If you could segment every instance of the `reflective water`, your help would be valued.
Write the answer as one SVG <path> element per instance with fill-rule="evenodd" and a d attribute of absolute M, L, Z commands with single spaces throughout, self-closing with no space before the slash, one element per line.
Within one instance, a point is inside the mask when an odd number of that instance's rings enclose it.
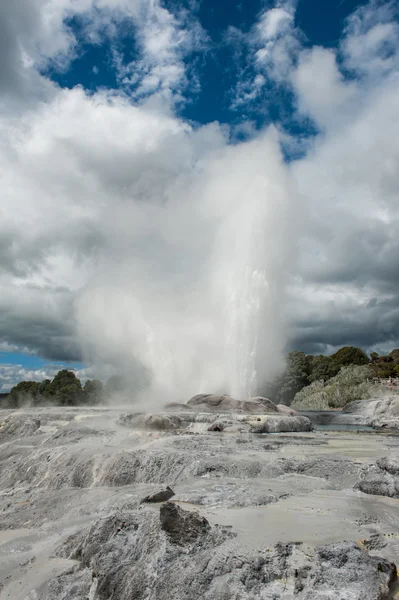
<path fill-rule="evenodd" d="M 322 411 L 310 410 L 308 411 L 301 411 L 301 414 L 310 418 L 315 429 L 316 430 L 339 431 L 374 431 L 374 428 L 361 422 L 361 419 L 356 415 L 347 414 L 340 411 Z"/>

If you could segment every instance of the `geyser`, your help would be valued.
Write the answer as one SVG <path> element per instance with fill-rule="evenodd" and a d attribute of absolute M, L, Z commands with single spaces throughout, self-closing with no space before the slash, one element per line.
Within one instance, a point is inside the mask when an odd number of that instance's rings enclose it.
<path fill-rule="evenodd" d="M 258 337 L 266 332 L 261 331 L 266 310 L 272 310 L 270 303 L 270 292 L 265 265 L 266 243 L 265 233 L 267 216 L 268 199 L 266 178 L 259 178 L 243 195 L 236 209 L 223 227 L 218 241 L 220 253 L 222 246 L 231 250 L 225 271 L 225 278 L 221 280 L 226 289 L 225 310 L 226 321 L 224 338 L 225 348 L 225 370 L 229 387 L 229 393 L 234 397 L 242 399 L 249 398 L 257 393 L 258 377 Z M 230 243 L 235 237 L 235 244 Z"/>
<path fill-rule="evenodd" d="M 289 226 L 295 207 L 294 197 L 290 188 L 289 173 L 281 158 L 277 134 L 272 130 L 252 141 L 231 145 L 221 138 L 219 128 L 211 133 L 181 131 L 179 140 L 187 155 L 197 157 L 187 163 L 181 148 L 177 158 L 163 154 L 160 162 L 159 148 L 155 147 L 149 160 L 154 167 L 143 198 L 143 182 L 131 181 L 132 195 L 123 202 L 114 202 L 112 215 L 105 211 L 103 229 L 108 238 L 108 255 L 99 259 L 96 275 L 81 294 L 77 306 L 77 317 L 81 339 L 89 360 L 101 365 L 111 364 L 131 378 L 133 393 L 137 370 L 132 374 L 132 365 L 140 365 L 149 375 L 150 386 L 139 396 L 147 408 L 168 401 L 185 401 L 195 394 L 203 392 L 226 393 L 244 400 L 260 391 L 263 383 L 281 367 L 286 335 L 285 301 L 287 272 L 293 266 L 294 232 Z"/>

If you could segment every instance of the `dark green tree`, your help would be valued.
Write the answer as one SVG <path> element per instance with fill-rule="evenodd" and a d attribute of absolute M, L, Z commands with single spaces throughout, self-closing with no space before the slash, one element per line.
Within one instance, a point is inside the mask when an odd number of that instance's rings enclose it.
<path fill-rule="evenodd" d="M 275 402 L 290 405 L 296 393 L 298 392 L 309 383 L 308 377 L 309 375 L 309 361 L 304 352 L 298 351 L 293 351 L 288 354 L 287 361 L 287 366 L 283 374 L 274 381 L 272 395 Z"/>
<path fill-rule="evenodd" d="M 308 377 L 309 382 L 312 382 L 320 380 L 326 381 L 338 374 L 341 367 L 332 357 L 321 355 L 315 356 L 310 364 L 310 373 Z"/>
<path fill-rule="evenodd" d="M 341 348 L 334 354 L 330 357 L 334 360 L 341 366 L 354 365 L 363 365 L 369 363 L 369 359 L 365 352 L 359 348 L 350 346 L 346 346 Z"/>
<path fill-rule="evenodd" d="M 399 364 L 399 349 L 397 348 L 395 349 L 394 349 L 390 352 L 390 356 L 392 357 L 395 363 Z"/>
<path fill-rule="evenodd" d="M 63 370 L 59 371 L 50 384 L 48 391 L 48 397 L 52 399 L 56 404 L 63 405 L 76 405 L 81 403 L 83 398 L 83 392 L 80 380 L 76 377 L 75 373 L 64 368 Z"/>
<path fill-rule="evenodd" d="M 15 386 L 11 389 L 7 399 L 7 404 L 14 409 L 27 403 L 31 403 L 36 404 L 38 399 L 39 393 L 40 383 L 33 381 L 22 381 Z"/>
<path fill-rule="evenodd" d="M 373 372 L 374 376 L 379 378 L 383 378 L 383 379 L 396 376 L 396 369 L 397 365 L 393 362 L 380 362 L 372 365 Z"/>
<path fill-rule="evenodd" d="M 39 393 L 42 398 L 46 398 L 51 395 L 51 380 L 49 379 L 45 379 L 40 383 L 39 388 Z"/>
<path fill-rule="evenodd" d="M 377 352 L 371 352 L 370 354 L 370 358 L 372 362 L 375 362 L 377 360 L 379 356 Z"/>

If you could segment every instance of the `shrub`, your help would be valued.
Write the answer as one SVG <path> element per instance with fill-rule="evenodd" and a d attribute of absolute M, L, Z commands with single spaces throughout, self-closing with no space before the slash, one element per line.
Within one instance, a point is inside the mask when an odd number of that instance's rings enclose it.
<path fill-rule="evenodd" d="M 298 409 L 315 409 L 326 410 L 332 408 L 342 408 L 351 401 L 362 399 L 367 399 L 376 394 L 374 383 L 366 381 L 374 376 L 369 366 L 349 366 L 342 368 L 338 374 L 327 382 L 316 381 L 296 394 L 292 407 Z"/>

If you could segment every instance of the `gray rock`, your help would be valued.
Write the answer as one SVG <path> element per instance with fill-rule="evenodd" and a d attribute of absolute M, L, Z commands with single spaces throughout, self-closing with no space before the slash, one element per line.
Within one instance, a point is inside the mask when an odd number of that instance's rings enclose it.
<path fill-rule="evenodd" d="M 392 454 L 391 456 L 382 458 L 378 460 L 376 464 L 380 470 L 388 473 L 395 476 L 399 476 L 399 454 Z"/>
<path fill-rule="evenodd" d="M 365 468 L 361 475 L 360 481 L 356 485 L 357 489 L 368 494 L 385 496 L 393 498 L 399 498 L 399 454 L 392 454 L 391 456 L 377 460 L 376 464 Z"/>
<path fill-rule="evenodd" d="M 304 416 L 274 415 L 272 416 L 268 416 L 256 422 L 252 423 L 251 431 L 254 433 L 267 433 L 290 432 L 301 432 L 312 431 L 313 427 L 309 418 Z"/>
<path fill-rule="evenodd" d="M 160 414 L 153 415 L 149 415 L 145 420 L 145 425 L 147 429 L 150 429 L 160 431 L 177 429 L 182 425 L 181 420 L 178 416 L 174 415 L 169 416 Z"/>
<path fill-rule="evenodd" d="M 219 421 L 214 421 L 207 429 L 208 431 L 213 432 L 223 432 L 224 428 L 224 426 L 223 422 Z"/>
<path fill-rule="evenodd" d="M 131 413 L 121 415 L 118 420 L 119 424 L 136 429 L 146 429 L 160 431 L 164 431 L 173 430 L 181 427 L 182 423 L 181 419 L 177 415 L 155 414 Z"/>
<path fill-rule="evenodd" d="M 360 400 L 349 403 L 343 410 L 343 413 L 355 415 L 362 420 L 362 423 L 376 427 L 381 427 L 395 429 L 399 429 L 399 393 L 392 393 L 381 397 L 375 397 L 368 400 Z"/>
<path fill-rule="evenodd" d="M 142 499 L 140 503 L 155 503 L 164 502 L 170 500 L 175 494 L 172 489 L 168 486 L 167 485 L 166 489 L 160 490 L 149 495 Z"/>
<path fill-rule="evenodd" d="M 55 594 L 49 593 L 46 600 L 86 600 L 95 581 L 96 598 L 100 600 L 146 600 L 191 600 L 196 597 L 208 600 L 254 600 L 258 598 L 288 600 L 295 598 L 299 600 L 388 600 L 396 575 L 395 565 L 383 558 L 371 556 L 355 543 L 343 542 L 315 548 L 297 543 L 284 544 L 280 543 L 261 552 L 252 552 L 242 549 L 226 528 L 211 527 L 207 521 L 195 513 L 184 510 L 171 502 L 161 506 L 160 517 L 153 511 L 124 515 L 115 515 L 99 521 L 88 530 L 71 537 L 58 552 L 59 556 L 78 560 L 81 567 L 51 583 L 50 588 L 56 590 Z M 92 582 L 85 576 L 89 568 L 92 573 Z M 69 594 L 76 581 L 75 596 Z M 165 532 L 168 541 L 165 545 Z"/>
<path fill-rule="evenodd" d="M 305 600 L 312 600 L 320 598 L 343 600 L 354 598 L 361 600 L 381 600 L 389 598 L 391 586 L 396 580 L 396 566 L 383 558 L 372 556 L 366 553 L 354 543 L 344 543 L 321 547 L 317 553 L 317 559 L 308 591 L 303 596 Z"/>
<path fill-rule="evenodd" d="M 210 529 L 209 523 L 205 518 L 200 516 L 198 513 L 184 510 L 174 503 L 167 502 L 160 508 L 160 517 L 161 529 L 166 532 L 170 541 L 175 544 L 182 545 L 193 542 L 198 538 L 207 534 Z"/>
<path fill-rule="evenodd" d="M 266 398 L 260 397 L 255 397 L 248 400 L 238 400 L 226 395 L 204 394 L 199 394 L 190 399 L 186 404 L 198 411 L 207 412 L 216 411 L 221 413 L 225 412 L 257 414 L 277 413 L 278 411 L 276 406 L 273 402 Z"/>
<path fill-rule="evenodd" d="M 18 438 L 28 437 L 37 433 L 41 425 L 41 422 L 39 418 L 33 418 L 24 414 L 15 413 L 8 416 L 0 425 L 0 438 L 1 440 L 8 437 L 20 437 Z"/>

